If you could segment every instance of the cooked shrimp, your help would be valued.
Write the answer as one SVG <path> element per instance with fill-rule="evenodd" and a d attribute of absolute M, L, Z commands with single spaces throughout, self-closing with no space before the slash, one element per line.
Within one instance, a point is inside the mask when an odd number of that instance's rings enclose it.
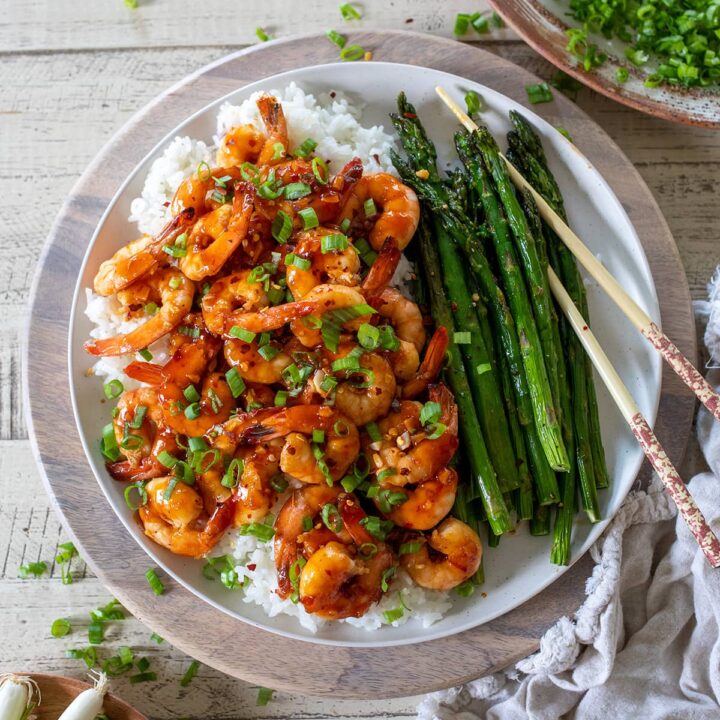
<path fill-rule="evenodd" d="M 251 183 L 241 183 L 236 188 L 232 205 L 225 204 L 200 218 L 193 228 L 187 241 L 187 254 L 179 260 L 179 265 L 184 274 L 192 280 L 198 281 L 218 273 L 230 256 L 247 236 L 251 216 L 253 211 L 254 187 Z"/>
<path fill-rule="evenodd" d="M 258 108 L 267 132 L 267 137 L 262 147 L 257 161 L 258 165 L 269 165 L 284 160 L 288 150 L 289 142 L 286 122 L 281 103 L 275 97 L 268 95 L 263 95 L 257 101 Z"/>
<path fill-rule="evenodd" d="M 287 598 L 292 592 L 291 570 L 295 564 L 294 574 L 297 574 L 297 564 L 299 556 L 298 538 L 303 534 L 307 522 L 313 525 L 326 504 L 335 502 L 342 492 L 342 488 L 335 486 L 330 487 L 324 484 L 307 486 L 293 492 L 284 504 L 275 521 L 275 536 L 274 540 L 275 560 L 278 578 L 278 595 L 282 598 Z"/>
<path fill-rule="evenodd" d="M 385 241 L 380 252 L 371 267 L 362 284 L 363 293 L 368 297 L 375 297 L 380 295 L 390 283 L 399 263 L 401 253 L 394 238 L 389 237 Z"/>
<path fill-rule="evenodd" d="M 373 299 L 373 306 L 381 317 L 388 319 L 395 330 L 397 335 L 400 339 L 414 344 L 418 352 L 422 350 L 426 337 L 422 315 L 417 305 L 394 288 L 386 288 L 377 300 Z"/>
<path fill-rule="evenodd" d="M 385 543 L 379 542 L 365 530 L 360 521 L 366 515 L 352 495 L 343 494 L 339 499 L 337 506 L 345 528 L 356 545 L 343 544 L 332 539 L 311 555 L 301 572 L 299 584 L 299 599 L 307 611 L 328 619 L 339 619 L 349 617 L 361 617 L 382 595 L 382 580 L 385 573 L 394 563 L 393 554 Z"/>
<path fill-rule="evenodd" d="M 234 506 L 233 497 L 221 506 L 208 518 L 202 519 L 202 501 L 198 493 L 184 483 L 178 482 L 167 499 L 165 498 L 171 477 L 153 479 L 145 487 L 149 501 L 138 509 L 139 516 L 144 528 L 145 534 L 157 543 L 177 554 L 198 558 L 207 554 L 217 542 L 231 523 Z M 178 500 L 174 498 L 178 492 Z"/>
<path fill-rule="evenodd" d="M 424 358 L 416 373 L 405 385 L 402 390 L 402 397 L 407 398 L 415 398 L 427 389 L 430 384 L 436 380 L 442 370 L 445 360 L 449 340 L 447 331 L 445 327 L 439 325 L 428 344 Z"/>
<path fill-rule="evenodd" d="M 411 489 L 406 486 L 401 492 L 406 495 L 406 500 L 393 506 L 390 512 L 385 513 L 386 517 L 401 527 L 416 530 L 427 530 L 433 528 L 448 515 L 454 504 L 457 489 L 458 479 L 456 471 L 450 468 L 442 468 L 434 478 L 427 480 Z M 382 506 L 383 489 L 375 499 L 377 507 Z M 397 488 L 391 488 L 390 492 L 397 492 Z"/>
<path fill-rule="evenodd" d="M 359 283 L 360 258 L 352 246 L 337 250 L 323 252 L 321 248 L 321 238 L 338 235 L 338 231 L 331 228 L 319 227 L 300 234 L 294 252 L 296 256 L 311 262 L 310 268 L 303 269 L 294 264 L 289 265 L 286 272 L 287 284 L 295 299 L 302 299 L 315 287 L 321 284 L 330 283 L 337 285 L 355 286 Z"/>
<path fill-rule="evenodd" d="M 170 205 L 170 213 L 175 216 L 182 212 L 194 212 L 195 221 L 208 211 L 223 205 L 231 183 L 242 178 L 239 168 L 233 167 L 222 167 L 210 169 L 205 166 L 205 170 L 200 169 L 182 181 L 175 193 Z"/>
<path fill-rule="evenodd" d="M 240 377 L 249 382 L 260 383 L 268 385 L 283 382 L 282 372 L 293 362 L 291 357 L 284 351 L 280 351 L 273 357 L 268 360 L 260 354 L 257 341 L 248 342 L 237 339 L 230 339 L 225 342 L 224 349 L 224 356 L 229 365 L 236 368 Z"/>
<path fill-rule="evenodd" d="M 418 371 L 420 364 L 420 356 L 414 344 L 398 338 L 398 346 L 397 350 L 383 352 L 391 367 L 397 380 L 402 383 L 406 383 L 415 377 Z"/>
<path fill-rule="evenodd" d="M 139 293 L 155 301 L 160 307 L 157 313 L 138 328 L 128 333 L 105 339 L 96 339 L 86 342 L 84 346 L 87 352 L 94 355 L 113 356 L 137 352 L 151 344 L 174 329 L 189 311 L 192 305 L 195 288 L 194 284 L 175 268 L 159 269 L 149 277 L 139 280 L 133 287 Z"/>
<path fill-rule="evenodd" d="M 370 352 L 361 354 L 359 361 L 359 369 L 347 371 L 349 378 L 337 386 L 335 398 L 335 407 L 341 412 L 352 418 L 357 425 L 364 425 L 385 416 L 389 410 L 396 393 L 396 380 L 391 368 L 387 361 L 379 355 Z"/>
<path fill-rule="evenodd" d="M 234 326 L 256 333 L 275 330 L 295 319 L 303 317 L 316 310 L 316 304 L 304 302 L 289 303 L 268 308 L 269 301 L 261 283 L 249 281 L 250 269 L 233 273 L 215 282 L 202 300 L 203 318 L 208 329 L 215 334 L 230 337 L 229 333 Z"/>
<path fill-rule="evenodd" d="M 406 247 L 412 238 L 417 228 L 420 215 L 419 202 L 413 190 L 405 185 L 396 178 L 386 173 L 377 173 L 363 176 L 353 187 L 342 209 L 340 220 L 348 219 L 352 221 L 360 212 L 364 212 L 365 202 L 372 199 L 379 212 L 372 228 L 367 237 L 373 248 L 379 252 L 388 236 L 395 240 L 400 251 Z"/>
<path fill-rule="evenodd" d="M 284 472 L 305 483 L 314 484 L 336 481 L 343 477 L 360 450 L 359 434 L 355 424 L 336 408 L 323 405 L 298 405 L 291 407 L 276 409 L 274 413 L 261 412 L 249 414 L 243 422 L 244 428 L 241 433 L 247 440 L 267 440 L 279 437 L 286 437 L 280 461 L 280 467 Z M 307 437 L 320 430 L 325 434 L 322 442 L 313 443 L 320 449 L 315 452 Z"/>
<path fill-rule="evenodd" d="M 444 427 L 442 434 L 434 439 L 429 439 L 420 422 L 421 403 L 402 401 L 398 410 L 379 421 L 378 427 L 382 437 L 381 441 L 370 446 L 372 453 L 372 460 L 376 473 L 391 468 L 396 471 L 382 481 L 385 485 L 402 486 L 410 484 L 420 484 L 433 477 L 448 464 L 458 446 L 458 418 L 457 407 L 449 390 L 443 385 L 436 385 L 431 387 L 429 394 L 430 400 L 440 404 L 441 410 L 439 421 Z"/>
<path fill-rule="evenodd" d="M 322 335 L 319 326 L 322 316 L 329 312 L 354 307 L 359 307 L 366 304 L 363 295 L 356 289 L 341 285 L 323 284 L 315 287 L 299 302 L 293 304 L 297 305 L 302 304 L 312 306 L 311 317 L 293 320 L 290 327 L 293 333 L 305 347 L 314 347 L 322 343 Z M 361 324 L 369 319 L 372 313 L 368 312 L 358 317 L 354 317 L 342 323 L 342 329 L 349 331 L 357 330 Z"/>
<path fill-rule="evenodd" d="M 125 458 L 109 464 L 108 469 L 112 476 L 119 480 L 135 481 L 151 479 L 166 474 L 168 470 L 157 460 L 162 451 L 173 453 L 177 450 L 176 433 L 166 426 L 155 388 L 143 387 L 134 390 L 126 391 L 119 399 L 113 425 L 116 439 L 121 453 Z"/>
<path fill-rule="evenodd" d="M 246 449 L 243 454 L 243 472 L 236 492 L 237 498 L 234 519 L 235 526 L 255 522 L 260 522 L 267 516 L 277 499 L 277 494 L 271 484 L 271 480 L 278 474 L 279 464 L 279 449 L 268 443 L 255 447 Z"/>
<path fill-rule="evenodd" d="M 422 587 L 437 590 L 449 590 L 468 580 L 479 568 L 483 551 L 481 539 L 474 530 L 456 518 L 450 517 L 443 521 L 425 540 L 417 552 L 401 555 L 401 564 L 415 582 Z"/>
<path fill-rule="evenodd" d="M 121 248 L 109 259 L 102 263 L 94 279 L 95 292 L 103 296 L 110 296 L 127 287 L 157 268 L 161 258 L 166 257 L 162 250 L 165 245 L 172 244 L 176 238 L 189 228 L 194 218 L 194 211 L 181 212 L 169 222 L 156 237 L 144 236 L 133 241 Z"/>
<path fill-rule="evenodd" d="M 243 124 L 233 128 L 226 133 L 221 142 L 216 155 L 216 164 L 221 167 L 239 166 L 246 162 L 256 162 L 265 140 L 264 134 L 251 124 Z"/>

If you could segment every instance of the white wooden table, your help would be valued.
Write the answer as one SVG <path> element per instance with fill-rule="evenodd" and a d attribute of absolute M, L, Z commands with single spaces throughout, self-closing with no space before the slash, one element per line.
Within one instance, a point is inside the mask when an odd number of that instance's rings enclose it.
<path fill-rule="evenodd" d="M 366 0 L 359 3 L 365 18 L 351 25 L 341 21 L 337 0 L 251 0 L 237 1 L 140 0 L 138 9 L 129 9 L 122 0 L 5 0 L 0 12 L 0 196 L 4 199 L 0 235 L 0 588 L 0 670 L 31 670 L 83 676 L 83 665 L 64 658 L 65 648 L 86 645 L 85 625 L 88 611 L 110 600 L 107 592 L 78 559 L 72 563 L 77 582 L 65 587 L 54 567 L 43 579 L 19 580 L 16 571 L 21 564 L 41 559 L 51 562 L 58 542 L 66 540 L 42 490 L 29 445 L 22 407 L 20 349 L 26 303 L 35 264 L 49 227 L 69 188 L 103 143 L 140 107 L 185 75 L 207 63 L 254 41 L 257 25 L 273 36 L 322 31 L 330 27 L 348 31 L 354 28 L 408 28 L 451 36 L 455 13 L 486 9 L 482 2 L 419 0 Z M 654 120 L 583 89 L 577 100 L 614 138 L 639 169 L 655 195 L 676 237 L 694 298 L 703 298 L 708 279 L 719 259 L 716 182 L 720 165 L 720 134 Z M 169 646 L 152 644 L 149 631 L 133 619 L 111 624 L 101 653 L 106 658 L 117 645 L 129 645 L 150 659 L 159 682 L 131 686 L 123 678 L 113 683 L 117 692 L 152 718 L 378 718 L 413 717 L 417 698 L 342 703 L 280 694 L 267 707 L 255 707 L 257 689 L 203 666 L 189 689 L 179 687 L 179 679 L 191 660 Z M 554 70 L 505 29 L 478 38 L 484 46 L 548 78 Z M 65 639 L 53 639 L 49 632 L 52 619 L 66 616 L 79 629 Z"/>

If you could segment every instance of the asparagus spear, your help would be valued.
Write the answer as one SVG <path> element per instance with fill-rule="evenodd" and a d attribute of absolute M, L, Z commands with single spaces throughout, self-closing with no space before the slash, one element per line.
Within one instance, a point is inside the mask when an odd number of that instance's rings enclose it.
<path fill-rule="evenodd" d="M 461 344 L 459 348 L 465 362 L 465 367 L 475 406 L 488 450 L 498 477 L 498 483 L 503 493 L 517 488 L 519 483 L 515 462 L 515 455 L 510 440 L 510 432 L 496 376 L 493 371 L 490 354 L 486 346 L 473 300 L 465 281 L 463 264 L 446 232 L 439 222 L 435 220 L 435 234 L 443 283 L 453 313 L 455 330 L 470 332 L 471 344 Z"/>
<path fill-rule="evenodd" d="M 555 476 L 549 464 L 533 420 L 531 397 L 523 370 L 522 357 L 513 319 L 503 292 L 498 286 L 477 237 L 479 229 L 463 215 L 457 203 L 442 185 L 436 167 L 436 155 L 434 145 L 428 140 L 413 108 L 402 93 L 398 100 L 400 114 L 390 115 L 413 167 L 394 152 L 391 159 L 404 181 L 413 187 L 424 202 L 436 212 L 446 230 L 457 244 L 464 250 L 471 270 L 480 287 L 490 311 L 496 335 L 506 359 L 517 403 L 519 422 L 526 428 L 528 455 L 539 498 L 546 504 L 559 501 L 559 492 Z M 415 171 L 424 171 L 426 178 L 419 177 Z"/>
<path fill-rule="evenodd" d="M 549 534 L 550 530 L 550 507 L 546 506 L 537 505 L 533 516 L 530 522 L 530 533 L 534 536 L 541 536 Z"/>
<path fill-rule="evenodd" d="M 560 217 L 567 222 L 567 218 L 561 192 L 557 183 L 549 168 L 540 138 L 524 117 L 515 111 L 510 111 L 510 118 L 516 130 L 508 136 L 513 144 L 514 163 L 519 163 L 518 168 L 540 193 Z M 579 342 L 572 333 L 572 342 L 578 346 L 578 353 L 584 356 L 590 439 L 596 488 L 608 487 L 609 480 L 601 434 L 598 409 L 591 362 L 579 346 Z M 589 316 L 586 291 L 580 274 L 572 254 L 552 231 L 546 228 L 551 244 L 557 248 L 558 260 L 556 265 L 558 273 L 570 296 L 588 322 Z"/>
<path fill-rule="evenodd" d="M 451 342 L 448 348 L 449 361 L 446 371 L 447 379 L 455 397 L 460 417 L 460 431 L 465 451 L 472 473 L 474 495 L 481 498 L 488 520 L 494 532 L 500 535 L 510 530 L 513 525 L 502 495 L 497 483 L 497 479 L 489 457 L 472 398 L 460 351 L 455 343 Z M 423 223 L 420 229 L 420 251 L 433 317 L 436 323 L 450 330 L 453 326 L 453 316 L 445 300 L 444 292 L 438 270 L 440 266 L 438 253 L 433 244 L 427 223 Z"/>
<path fill-rule="evenodd" d="M 502 212 L 492 187 L 490 177 L 480 158 L 474 150 L 473 145 L 477 145 L 485 158 L 492 162 L 489 133 L 482 133 L 471 136 L 464 132 L 456 134 L 456 148 L 480 195 L 510 305 L 520 341 L 523 362 L 531 395 L 535 423 L 551 466 L 558 470 L 569 470 L 569 462 L 562 438 L 559 421 L 549 378 L 554 377 L 553 384 L 557 387 L 557 377 L 554 369 L 557 359 L 552 343 L 550 310 L 543 318 L 544 343 L 541 343 L 533 312 L 508 228 L 508 223 Z M 536 276 L 542 273 L 535 253 Z M 527 226 L 522 209 L 517 205 L 522 218 L 522 225 Z M 549 352 L 548 363 L 544 358 L 545 347 Z M 539 284 L 533 286 L 539 289 L 538 299 L 543 291 Z M 521 225 L 517 218 L 512 224 Z M 536 277 L 535 282 L 540 283 L 542 278 Z"/>

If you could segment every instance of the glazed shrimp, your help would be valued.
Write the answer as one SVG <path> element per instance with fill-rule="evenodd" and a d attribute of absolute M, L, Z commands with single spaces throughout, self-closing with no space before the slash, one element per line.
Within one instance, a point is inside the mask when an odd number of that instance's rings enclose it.
<path fill-rule="evenodd" d="M 239 168 L 233 167 L 219 167 L 203 171 L 199 169 L 180 183 L 170 204 L 170 212 L 174 216 L 184 212 L 193 212 L 196 220 L 208 211 L 225 204 L 225 197 L 228 192 L 228 186 L 242 177 Z"/>
<path fill-rule="evenodd" d="M 429 439 L 420 422 L 420 412 L 422 404 L 410 401 L 401 401 L 399 409 L 381 420 L 378 425 L 382 438 L 380 442 L 371 444 L 373 466 L 376 472 L 391 468 L 395 469 L 396 473 L 384 479 L 383 483 L 387 485 L 402 486 L 422 483 L 434 477 L 439 470 L 447 465 L 457 449 L 458 416 L 457 407 L 450 391 L 443 385 L 439 384 L 431 387 L 429 394 L 430 400 L 439 403 L 441 407 L 439 422 L 446 426 L 439 438 Z"/>
<path fill-rule="evenodd" d="M 385 241 L 380 252 L 370 268 L 368 273 L 363 282 L 362 287 L 363 293 L 368 297 L 372 297 L 379 296 L 387 287 L 391 281 L 400 260 L 401 253 L 394 238 L 388 237 Z"/>
<path fill-rule="evenodd" d="M 384 515 L 398 526 L 408 529 L 421 530 L 428 530 L 434 527 L 448 515 L 454 504 L 457 489 L 458 479 L 456 471 L 451 468 L 442 468 L 434 478 L 425 481 L 413 489 L 406 487 L 401 491 L 408 498 L 402 503 L 392 506 L 392 510 Z M 382 499 L 375 501 L 378 508 L 382 503 Z M 392 488 L 392 492 L 396 492 L 396 488 Z M 382 497 L 382 489 L 378 497 Z"/>
<path fill-rule="evenodd" d="M 394 238 L 400 251 L 406 247 L 412 238 L 418 226 L 420 212 L 418 199 L 413 190 L 394 177 L 386 173 L 378 173 L 363 176 L 354 186 L 347 198 L 340 215 L 340 221 L 347 219 L 352 221 L 364 211 L 365 201 L 372 200 L 379 211 L 372 228 L 367 236 L 369 243 L 378 252 L 388 236 Z"/>
<path fill-rule="evenodd" d="M 356 307 L 366 304 L 363 295 L 356 289 L 341 285 L 323 284 L 315 286 L 301 301 L 290 304 L 301 305 L 306 305 L 311 307 L 310 313 L 315 322 L 306 318 L 293 320 L 291 324 L 291 330 L 301 343 L 307 347 L 314 347 L 322 343 L 322 335 L 320 329 L 318 329 L 319 321 L 325 313 L 345 308 Z M 359 317 L 355 317 L 342 323 L 342 328 L 347 331 L 357 330 L 361 324 L 369 319 L 372 313 L 368 312 Z"/>
<path fill-rule="evenodd" d="M 283 382 L 282 372 L 293 362 L 291 357 L 285 351 L 279 351 L 275 356 L 268 360 L 260 354 L 257 341 L 247 342 L 237 339 L 230 339 L 225 342 L 224 349 L 224 356 L 229 365 L 236 368 L 238 373 L 244 381 L 269 385 Z"/>
<path fill-rule="evenodd" d="M 347 371 L 349 378 L 337 386 L 335 398 L 335 407 L 341 412 L 352 418 L 357 425 L 364 425 L 385 416 L 388 412 L 396 394 L 396 383 L 395 376 L 388 362 L 378 354 L 372 353 L 364 353 L 359 357 L 359 370 Z"/>
<path fill-rule="evenodd" d="M 102 296 L 108 297 L 127 287 L 157 268 L 160 258 L 165 256 L 161 249 L 166 245 L 172 244 L 176 238 L 189 228 L 194 218 L 194 210 L 180 213 L 169 222 L 156 237 L 144 236 L 133 241 L 121 248 L 109 259 L 102 262 L 93 282 L 95 292 Z"/>
<path fill-rule="evenodd" d="M 181 482 L 177 483 L 171 493 L 166 497 L 171 477 L 152 479 L 145 487 L 149 501 L 139 508 L 138 513 L 146 535 L 160 545 L 179 555 L 199 558 L 207 554 L 218 541 L 231 522 L 234 509 L 234 502 L 232 498 L 220 507 L 208 518 L 203 518 L 203 506 L 201 497 L 193 488 Z"/>
<path fill-rule="evenodd" d="M 274 540 L 275 560 L 278 579 L 278 595 L 282 598 L 287 598 L 292 591 L 291 571 L 295 565 L 296 573 L 299 556 L 298 540 L 303 533 L 307 522 L 314 523 L 326 504 L 335 502 L 343 490 L 337 486 L 330 487 L 326 485 L 310 485 L 294 491 L 284 504 L 275 521 L 275 536 Z"/>
<path fill-rule="evenodd" d="M 416 303 L 403 296 L 397 289 L 387 287 L 377 299 L 373 299 L 373 306 L 381 317 L 387 319 L 394 328 L 399 339 L 413 344 L 418 352 L 422 350 L 426 337 L 422 315 Z"/>
<path fill-rule="evenodd" d="M 382 579 L 386 571 L 393 565 L 394 559 L 391 551 L 385 543 L 380 543 L 363 528 L 359 521 L 366 516 L 352 495 L 343 494 L 338 501 L 338 509 L 344 525 L 356 545 L 344 544 L 333 540 L 319 548 L 307 561 L 301 572 L 299 584 L 299 599 L 306 611 L 327 619 L 337 619 L 362 616 L 382 595 Z M 363 548 L 373 548 L 370 552 L 363 552 Z"/>
<path fill-rule="evenodd" d="M 402 398 L 415 398 L 427 389 L 430 384 L 436 380 L 442 370 L 445 360 L 449 339 L 447 329 L 439 325 L 428 344 L 423 360 L 414 376 L 407 381 L 402 390 Z"/>
<path fill-rule="evenodd" d="M 105 339 L 96 339 L 86 342 L 84 346 L 86 351 L 93 355 L 114 356 L 133 353 L 145 348 L 174 329 L 189 311 L 192 305 L 195 289 L 194 284 L 175 268 L 168 268 L 158 270 L 149 277 L 138 281 L 132 287 L 134 292 L 147 300 L 153 300 L 159 304 L 160 308 L 157 313 L 138 328 L 128 333 Z"/>
<path fill-rule="evenodd" d="M 112 476 L 119 480 L 133 481 L 146 480 L 166 474 L 168 470 L 157 460 L 162 451 L 173 453 L 177 450 L 176 434 L 164 424 L 164 418 L 155 389 L 150 387 L 143 387 L 134 390 L 126 391 L 119 400 L 113 423 L 116 440 L 125 459 L 108 464 L 108 469 Z"/>
<path fill-rule="evenodd" d="M 223 167 L 239 166 L 246 162 L 256 162 L 266 138 L 264 134 L 251 124 L 243 124 L 233 128 L 224 135 L 217 152 L 215 161 L 218 166 Z"/>
<path fill-rule="evenodd" d="M 259 411 L 258 415 L 250 414 L 244 422 L 244 437 L 249 440 L 268 440 L 279 437 L 286 437 L 280 460 L 280 470 L 302 482 L 314 484 L 337 481 L 343 477 L 360 450 L 359 434 L 356 425 L 337 409 L 322 405 L 299 405 L 280 409 L 271 414 Z M 308 438 L 317 429 L 325 434 L 322 442 L 314 443 L 320 450 L 321 454 L 314 450 Z"/>
<path fill-rule="evenodd" d="M 253 210 L 254 188 L 251 183 L 244 183 L 236 187 L 232 205 L 225 204 L 200 218 L 193 228 L 187 241 L 187 254 L 179 260 L 180 268 L 189 279 L 197 281 L 218 273 L 230 256 L 247 236 L 250 220 Z"/>
<path fill-rule="evenodd" d="M 444 520 L 425 540 L 416 552 L 401 556 L 401 564 L 415 582 L 422 587 L 435 590 L 449 590 L 468 580 L 479 569 L 483 549 L 481 540 L 474 530 L 456 518 L 451 517 Z"/>
<path fill-rule="evenodd" d="M 295 299 L 302 299 L 314 288 L 320 284 L 331 283 L 337 285 L 353 286 L 359 283 L 360 260 L 356 251 L 350 246 L 344 249 L 322 252 L 321 241 L 323 237 L 337 235 L 338 231 L 328 227 L 319 227 L 299 235 L 299 239 L 294 251 L 295 256 L 311 261 L 310 269 L 304 269 L 292 264 L 287 267 L 286 273 L 287 285 Z"/>
<path fill-rule="evenodd" d="M 277 499 L 277 494 L 269 482 L 278 474 L 279 464 L 279 449 L 271 444 L 264 444 L 253 448 L 246 449 L 243 456 L 243 472 L 236 493 L 237 497 L 234 521 L 234 526 L 255 522 L 260 522 L 267 516 Z"/>
<path fill-rule="evenodd" d="M 289 146 L 287 126 L 281 103 L 274 96 L 264 95 L 257 100 L 258 108 L 267 132 L 267 137 L 258 156 L 257 165 L 269 165 L 284 160 Z M 278 152 L 280 146 L 282 146 L 282 151 Z"/>
<path fill-rule="evenodd" d="M 248 281 L 251 270 L 243 270 L 224 277 L 214 283 L 202 301 L 203 318 L 208 329 L 215 334 L 230 337 L 229 333 L 233 327 L 239 327 L 255 333 L 276 330 L 291 321 L 309 314 L 316 309 L 316 304 L 303 302 L 289 303 L 268 308 L 269 301 L 261 283 Z"/>

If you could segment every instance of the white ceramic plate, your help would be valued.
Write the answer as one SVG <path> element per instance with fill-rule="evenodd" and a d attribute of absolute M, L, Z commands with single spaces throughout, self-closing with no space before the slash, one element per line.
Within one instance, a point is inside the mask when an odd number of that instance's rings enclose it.
<path fill-rule="evenodd" d="M 440 83 L 460 100 L 469 88 L 479 92 L 486 108 L 481 117 L 504 148 L 510 109 L 522 111 L 540 131 L 551 166 L 565 195 L 570 223 L 653 319 L 659 323 L 659 310 L 652 277 L 638 238 L 622 206 L 598 172 L 556 129 L 518 104 L 486 87 L 443 72 L 412 66 L 376 62 L 326 65 L 300 69 L 256 82 L 214 102 L 172 130 L 135 169 L 116 194 L 100 222 L 87 253 L 76 290 L 69 334 L 69 360 L 73 408 L 88 459 L 104 494 L 128 530 L 153 560 L 193 593 L 231 615 L 275 633 L 315 642 L 360 646 L 378 646 L 420 642 L 465 630 L 493 619 L 527 601 L 567 570 L 549 562 L 551 537 L 533 538 L 523 526 L 514 536 L 503 538 L 499 548 L 486 550 L 484 587 L 468 599 L 457 598 L 447 616 L 426 630 L 414 623 L 367 632 L 342 623 L 331 624 L 314 636 L 290 616 L 268 617 L 259 606 L 243 603 L 241 592 L 228 592 L 220 584 L 207 581 L 201 574 L 202 562 L 173 555 L 146 538 L 123 500 L 124 485 L 112 479 L 105 469 L 98 442 L 100 428 L 108 421 L 108 405 L 103 400 L 101 380 L 85 376 L 94 360 L 82 350 L 92 325 L 84 315 L 86 287 L 90 287 L 99 264 L 138 233 L 128 221 L 131 200 L 139 195 L 151 163 L 176 134 L 212 141 L 217 111 L 224 100 L 239 103 L 255 91 L 279 89 L 294 81 L 310 92 L 341 90 L 365 105 L 363 124 L 382 124 L 391 129 L 387 113 L 394 111 L 397 92 L 405 89 L 438 147 L 441 168 L 456 162 L 451 141 L 456 124 L 433 90 Z M 654 423 L 660 395 L 660 360 L 608 298 L 593 284 L 587 286 L 594 330 L 645 415 Z M 644 455 L 598 380 L 600 412 L 608 465 L 612 481 L 611 489 L 599 492 L 603 517 L 610 518 L 616 512 L 635 478 Z M 598 537 L 608 521 L 591 526 L 580 512 L 572 533 L 572 562 L 576 561 Z"/>

